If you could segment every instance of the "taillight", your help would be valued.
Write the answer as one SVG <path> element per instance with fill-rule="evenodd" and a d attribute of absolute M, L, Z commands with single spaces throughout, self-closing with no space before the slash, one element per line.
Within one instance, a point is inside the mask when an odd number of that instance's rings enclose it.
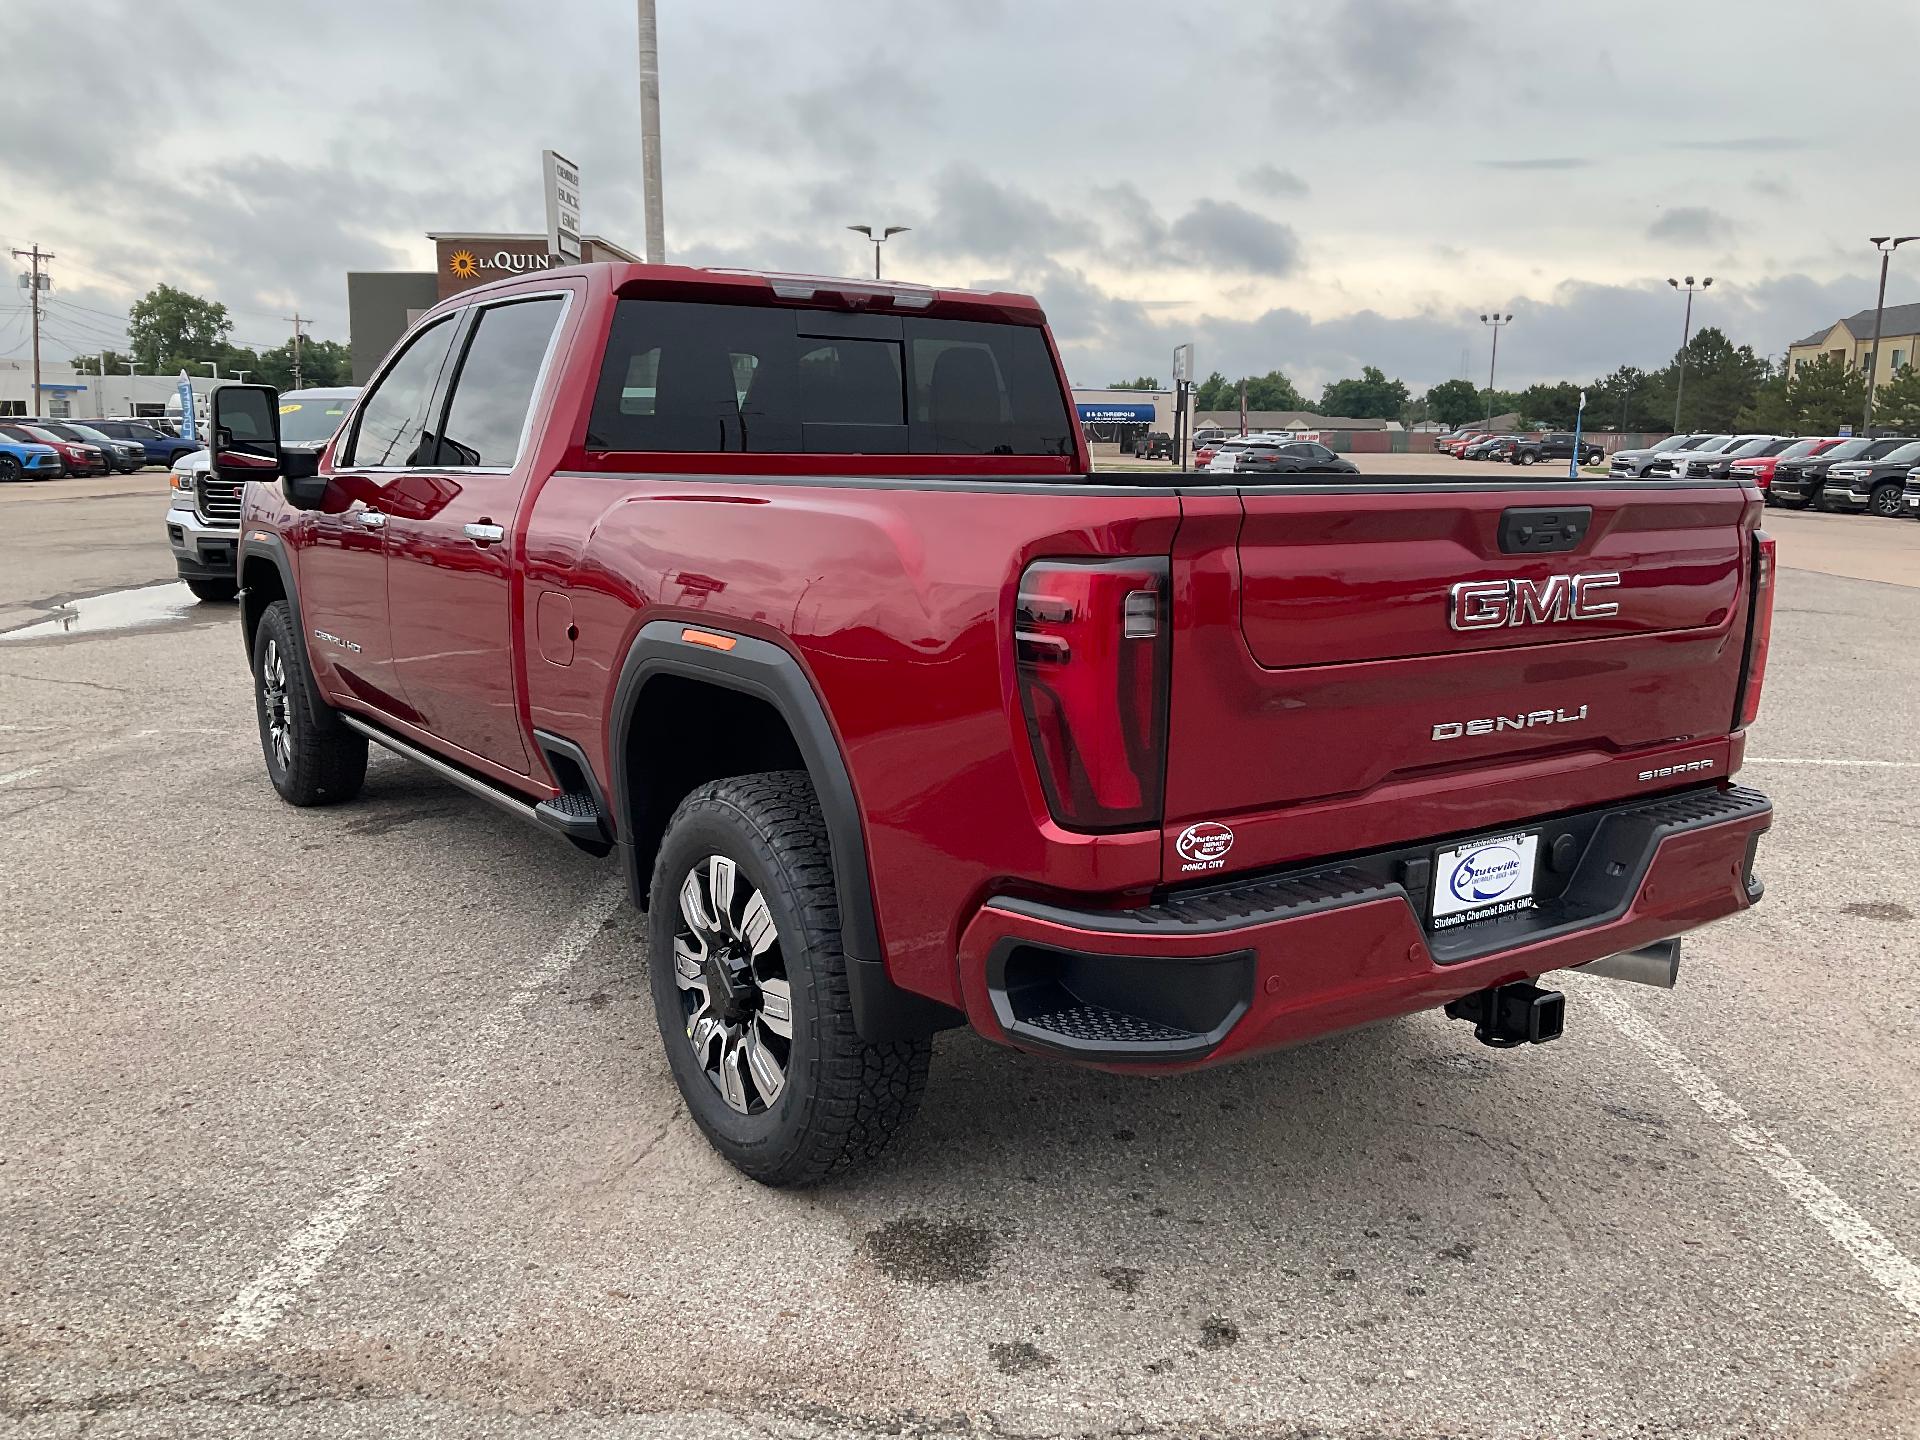
<path fill-rule="evenodd" d="M 1756 531 L 1753 536 L 1752 571 L 1752 607 L 1744 687 L 1737 729 L 1748 727 L 1757 716 L 1767 666 L 1773 616 L 1776 561 L 1775 540 L 1764 532 Z"/>
<path fill-rule="evenodd" d="M 1024 714 L 1049 811 L 1060 825 L 1079 830 L 1137 829 L 1158 825 L 1162 809 L 1170 642 L 1169 563 L 1164 557 L 1090 562 L 1048 559 L 1030 564 L 1020 582 L 1015 623 L 1016 666 Z"/>

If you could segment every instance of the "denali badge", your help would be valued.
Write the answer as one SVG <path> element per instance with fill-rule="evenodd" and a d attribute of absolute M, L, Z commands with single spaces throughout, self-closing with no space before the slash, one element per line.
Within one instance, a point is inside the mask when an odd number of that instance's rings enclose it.
<path fill-rule="evenodd" d="M 320 629 L 315 628 L 312 633 L 317 638 L 357 654 L 363 652 L 360 644 L 342 638 Z"/>
<path fill-rule="evenodd" d="M 1564 708 L 1544 709 L 1459 722 L 1440 723 L 1432 726 L 1431 737 L 1434 741 L 1447 741 L 1469 736 L 1482 736 L 1506 730 L 1518 730 L 1547 725 L 1564 724 L 1585 720 L 1588 715 L 1588 706 L 1582 703 L 1577 711 L 1571 712 Z"/>
<path fill-rule="evenodd" d="M 1449 624 L 1456 632 L 1607 617 L 1619 613 L 1618 602 L 1592 600 L 1594 591 L 1620 586 L 1622 577 L 1616 571 L 1577 575 L 1555 575 L 1543 580 L 1490 580 L 1459 582 L 1450 588 Z"/>
<path fill-rule="evenodd" d="M 1224 859 L 1234 844 L 1234 835 L 1230 828 L 1217 822 L 1200 822 L 1185 829 L 1178 838 L 1175 848 L 1184 862 L 1180 867 L 1183 873 L 1221 868 L 1224 864 Z"/>

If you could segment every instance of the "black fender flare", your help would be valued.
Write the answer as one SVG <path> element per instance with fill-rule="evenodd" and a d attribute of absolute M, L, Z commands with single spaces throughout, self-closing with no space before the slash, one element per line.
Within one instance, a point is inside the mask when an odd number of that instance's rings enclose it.
<path fill-rule="evenodd" d="M 627 759 L 631 729 L 646 683 L 661 675 L 676 675 L 744 693 L 770 705 L 786 722 L 808 771 L 825 818 L 841 915 L 842 939 L 856 1030 L 869 1044 L 921 1037 L 964 1022 L 953 1008 L 896 986 L 887 972 L 880 941 L 860 812 L 847 766 L 821 700 L 799 662 L 782 647 L 751 636 L 704 627 L 735 642 L 726 651 L 684 640 L 682 621 L 656 620 L 643 626 L 629 648 L 613 692 L 608 735 L 612 817 L 630 893 L 636 906 L 644 907 L 650 883 L 639 852 Z"/>
<path fill-rule="evenodd" d="M 242 580 L 239 596 L 241 611 L 240 635 L 249 671 L 253 664 L 252 643 L 264 605 L 250 593 L 243 580 L 249 560 L 256 558 L 268 560 L 279 573 L 284 595 L 292 613 L 294 632 L 300 660 L 311 677 L 313 670 L 293 566 L 283 541 L 279 536 L 265 530 L 242 533 L 236 552 L 236 577 Z"/>

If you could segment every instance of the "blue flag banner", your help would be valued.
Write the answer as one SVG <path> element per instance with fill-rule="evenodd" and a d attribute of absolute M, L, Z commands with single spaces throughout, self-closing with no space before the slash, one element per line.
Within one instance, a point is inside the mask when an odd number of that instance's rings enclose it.
<path fill-rule="evenodd" d="M 179 399 L 181 408 L 180 435 L 183 440 L 194 441 L 199 439 L 193 392 L 189 379 L 184 370 L 179 374 L 178 389 Z"/>

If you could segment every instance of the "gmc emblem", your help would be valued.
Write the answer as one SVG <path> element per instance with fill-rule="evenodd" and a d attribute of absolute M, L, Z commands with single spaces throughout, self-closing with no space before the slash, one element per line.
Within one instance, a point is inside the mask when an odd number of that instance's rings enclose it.
<path fill-rule="evenodd" d="M 1456 632 L 1610 617 L 1619 613 L 1618 602 L 1593 600 L 1593 592 L 1620 586 L 1622 576 L 1615 571 L 1588 574 L 1551 576 L 1542 581 L 1520 580 L 1490 580 L 1459 582 L 1450 588 L 1449 624 Z"/>

